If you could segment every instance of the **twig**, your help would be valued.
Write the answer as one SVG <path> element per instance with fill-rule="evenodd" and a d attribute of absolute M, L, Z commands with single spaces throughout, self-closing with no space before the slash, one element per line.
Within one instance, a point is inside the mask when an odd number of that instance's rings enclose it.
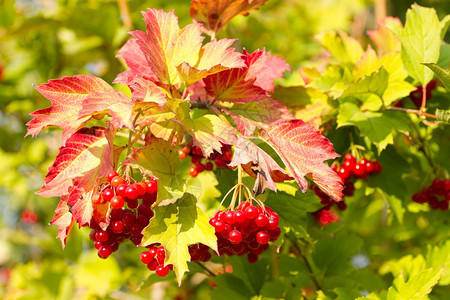
<path fill-rule="evenodd" d="M 131 17 L 128 6 L 127 0 L 118 0 L 118 3 L 121 17 L 123 21 L 124 26 L 128 29 L 126 30 L 132 30 L 133 28 Z"/>
<path fill-rule="evenodd" d="M 215 274 L 205 266 L 201 263 L 200 262 L 196 262 L 199 266 L 203 268 L 209 275 L 214 277 L 217 275 Z"/>
<path fill-rule="evenodd" d="M 425 108 L 427 99 L 426 96 L 427 96 L 426 93 L 426 85 L 422 85 L 422 101 L 420 109 L 421 112 L 425 112 L 426 109 Z"/>
<path fill-rule="evenodd" d="M 322 289 L 315 277 L 314 274 L 313 270 L 309 262 L 305 256 L 303 255 L 302 251 L 295 241 L 294 241 L 287 235 L 284 236 L 292 243 L 292 244 L 297 251 L 299 256 L 303 259 L 311 275 L 311 278 L 317 290 L 321 290 Z"/>
<path fill-rule="evenodd" d="M 411 113 L 416 114 L 420 116 L 425 116 L 431 118 L 436 119 L 436 116 L 425 112 L 421 110 L 410 109 L 398 107 L 389 107 L 388 110 L 401 111 L 405 112 L 406 113 Z"/>

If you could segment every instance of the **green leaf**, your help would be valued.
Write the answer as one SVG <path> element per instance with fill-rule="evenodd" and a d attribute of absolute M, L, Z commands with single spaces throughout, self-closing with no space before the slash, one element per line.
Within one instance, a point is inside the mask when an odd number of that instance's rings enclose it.
<path fill-rule="evenodd" d="M 433 77 L 433 73 L 419 63 L 436 63 L 438 60 L 441 41 L 440 35 L 441 29 L 439 20 L 434 9 L 422 7 L 414 3 L 411 8 L 407 10 L 406 23 L 404 28 L 397 26 L 388 26 L 400 39 L 402 46 L 401 55 L 406 69 L 410 76 L 425 86 Z"/>
<path fill-rule="evenodd" d="M 348 36 L 345 32 L 339 31 L 338 33 L 334 32 L 330 32 L 317 35 L 316 38 L 338 61 L 343 62 L 356 63 L 363 53 L 363 49 L 361 45 L 357 40 L 353 38 Z"/>
<path fill-rule="evenodd" d="M 441 40 L 444 40 L 446 34 L 449 26 L 450 24 L 450 15 L 446 15 L 444 18 L 444 19 L 441 20 L 440 25 L 441 32 L 440 36 Z"/>
<path fill-rule="evenodd" d="M 316 211 L 322 207 L 320 200 L 312 191 L 308 190 L 305 194 L 298 192 L 295 197 L 282 193 L 274 193 L 271 190 L 265 203 L 265 204 L 273 209 L 280 217 L 280 228 L 286 233 L 291 232 L 295 233 L 299 237 L 303 237 L 307 235 L 305 228 L 307 224 L 307 213 Z"/>
<path fill-rule="evenodd" d="M 255 263 L 252 264 L 248 263 L 246 256 L 235 256 L 231 258 L 231 263 L 233 267 L 233 275 L 241 279 L 245 282 L 247 286 L 251 288 L 254 294 L 260 294 L 260 291 L 263 286 L 266 279 L 266 274 L 267 272 L 266 267 L 269 262 L 265 259 L 260 259 Z"/>
<path fill-rule="evenodd" d="M 220 300 L 231 300 L 229 299 L 238 300 L 247 300 L 251 299 L 253 295 L 250 291 L 247 285 L 240 279 L 231 274 L 223 274 L 213 278 L 212 281 L 217 285 L 211 294 L 211 299 Z"/>
<path fill-rule="evenodd" d="M 338 128 L 344 126 L 348 126 L 350 125 L 358 127 L 362 135 L 370 139 L 378 148 L 378 152 L 380 153 L 385 149 L 388 144 L 393 144 L 393 136 L 394 130 L 399 130 L 408 131 L 409 129 L 407 117 L 401 113 L 392 111 L 374 112 L 368 111 L 362 112 L 355 103 L 346 102 L 340 105 L 339 113 L 337 118 Z"/>
<path fill-rule="evenodd" d="M 429 268 L 413 276 L 406 282 L 405 282 L 403 273 L 400 273 L 398 277 L 394 281 L 392 286 L 388 289 L 387 299 L 412 299 L 410 300 L 419 299 L 425 299 L 425 296 L 430 293 L 434 285 L 436 285 L 442 274 L 445 268 L 437 269 Z"/>
<path fill-rule="evenodd" d="M 340 288 L 336 288 L 332 290 L 336 293 L 337 297 L 334 299 L 339 300 L 344 300 L 355 299 L 360 296 L 361 296 L 361 292 L 360 291 L 356 289 Z"/>
<path fill-rule="evenodd" d="M 426 257 L 427 267 L 440 268 L 446 268 L 442 275 L 442 277 L 439 282 L 439 285 L 445 286 L 446 285 L 450 285 L 450 240 L 448 240 L 442 245 L 427 245 L 427 252 Z"/>
<path fill-rule="evenodd" d="M 139 169 L 143 174 L 158 177 L 158 202 L 172 202 L 181 197 L 186 190 L 186 186 L 188 175 L 177 171 L 180 161 L 180 159 L 176 147 L 169 143 L 159 138 L 152 137 L 148 140 L 146 145 L 140 149 L 134 149 L 127 161 L 123 162 L 123 164 Z"/>
<path fill-rule="evenodd" d="M 355 236 L 338 236 L 336 237 L 326 237 L 319 240 L 315 246 L 313 254 L 313 258 L 316 266 L 322 270 L 322 272 L 328 276 L 334 274 L 345 273 L 353 268 L 350 261 L 351 256 L 357 253 L 363 244 L 362 239 Z"/>
<path fill-rule="evenodd" d="M 217 240 L 214 229 L 209 223 L 209 217 L 196 205 L 197 199 L 192 194 L 187 193 L 175 203 L 164 206 L 155 207 L 155 216 L 151 219 L 149 224 L 143 231 L 143 235 L 141 246 L 146 246 L 157 242 L 166 248 L 166 259 L 165 264 L 173 264 L 175 273 L 179 284 L 181 284 L 182 277 L 188 270 L 187 261 L 190 261 L 188 246 L 192 244 L 202 243 L 217 251 Z"/>
<path fill-rule="evenodd" d="M 394 214 L 398 222 L 401 224 L 403 223 L 403 217 L 405 212 L 405 208 L 403 206 L 401 199 L 400 199 L 394 195 L 392 195 L 384 193 L 380 190 L 379 190 L 381 194 L 389 204 L 390 209 Z"/>
<path fill-rule="evenodd" d="M 450 70 L 448 69 L 444 69 L 438 65 L 434 63 L 423 63 L 423 64 L 432 70 L 440 80 L 444 86 L 449 92 L 450 90 Z"/>
<path fill-rule="evenodd" d="M 446 110 L 436 109 L 436 119 L 441 122 L 449 124 L 450 122 L 450 110 Z"/>

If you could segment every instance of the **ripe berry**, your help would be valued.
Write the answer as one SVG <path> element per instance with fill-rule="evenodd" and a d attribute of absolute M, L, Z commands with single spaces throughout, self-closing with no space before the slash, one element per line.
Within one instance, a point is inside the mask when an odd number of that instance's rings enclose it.
<path fill-rule="evenodd" d="M 179 150 L 178 151 L 179 157 L 180 159 L 184 159 L 189 155 L 181 149 Z"/>
<path fill-rule="evenodd" d="M 109 183 L 110 183 L 115 176 L 118 176 L 118 173 L 114 170 L 109 171 L 106 175 L 106 178 Z"/>
<path fill-rule="evenodd" d="M 166 254 L 165 251 L 164 247 L 163 246 L 159 246 L 161 247 L 158 247 L 156 253 L 158 258 L 159 257 L 164 259 Z"/>
<path fill-rule="evenodd" d="M 263 245 L 268 243 L 270 238 L 270 236 L 268 232 L 266 231 L 259 231 L 256 236 L 256 238 L 259 244 Z"/>
<path fill-rule="evenodd" d="M 191 166 L 189 170 L 189 173 L 192 177 L 196 177 L 198 174 L 198 172 L 195 166 Z"/>
<path fill-rule="evenodd" d="M 256 263 L 258 260 L 258 255 L 254 254 L 255 253 L 250 252 L 247 257 L 247 261 L 250 263 Z"/>
<path fill-rule="evenodd" d="M 124 198 L 120 196 L 114 196 L 111 200 L 111 207 L 115 209 L 120 209 L 124 206 L 125 202 Z"/>
<path fill-rule="evenodd" d="M 234 244 L 237 244 L 241 242 L 242 241 L 242 237 L 241 232 L 240 232 L 237 230 L 233 230 L 229 232 L 228 237 L 229 241 Z"/>
<path fill-rule="evenodd" d="M 89 233 L 89 239 L 92 241 L 96 241 L 96 236 L 95 238 L 96 232 L 97 231 L 93 230 Z"/>
<path fill-rule="evenodd" d="M 279 221 L 277 219 L 271 218 L 270 218 L 267 225 L 266 226 L 267 229 L 270 230 L 275 230 L 279 225 Z"/>
<path fill-rule="evenodd" d="M 255 219 L 259 213 L 257 208 L 253 206 L 249 206 L 245 209 L 246 217 L 249 219 Z"/>
<path fill-rule="evenodd" d="M 349 178 L 351 174 L 350 170 L 343 166 L 340 168 L 339 168 L 338 172 L 337 172 L 341 179 L 344 181 L 348 178 Z"/>
<path fill-rule="evenodd" d="M 127 204 L 128 208 L 133 209 L 137 208 L 139 204 L 137 199 L 127 199 Z"/>
<path fill-rule="evenodd" d="M 205 164 L 205 168 L 207 171 L 211 171 L 213 170 L 213 166 L 214 167 L 212 162 L 208 162 Z"/>
<path fill-rule="evenodd" d="M 126 192 L 125 194 L 126 188 L 129 186 L 125 183 L 122 184 L 115 188 L 116 192 L 116 194 L 122 197 L 126 198 Z"/>
<path fill-rule="evenodd" d="M 265 215 L 261 214 L 259 215 L 255 218 L 255 223 L 257 226 L 262 228 L 266 226 L 269 222 L 269 220 Z"/>
<path fill-rule="evenodd" d="M 130 227 L 136 222 L 136 218 L 134 214 L 130 211 L 129 211 L 125 213 L 122 220 L 125 226 Z"/>
<path fill-rule="evenodd" d="M 246 215 L 243 211 L 239 210 L 237 210 L 236 212 L 235 210 L 234 217 L 235 223 L 242 223 L 246 221 L 247 220 Z"/>
<path fill-rule="evenodd" d="M 111 246 L 107 245 L 103 245 L 105 246 L 101 246 L 98 250 L 98 253 L 99 257 L 104 258 L 104 259 L 110 256 L 112 253 L 113 252 Z"/>
<path fill-rule="evenodd" d="M 109 202 L 114 196 L 114 190 L 110 188 L 105 188 L 107 189 L 103 190 L 102 194 L 102 198 L 107 202 Z"/>
<path fill-rule="evenodd" d="M 155 258 L 154 257 L 148 265 L 147 263 L 147 268 L 151 271 L 155 271 L 159 265 L 159 263 L 157 259 Z"/>
<path fill-rule="evenodd" d="M 124 228 L 124 225 L 122 221 L 118 220 L 113 222 L 112 222 L 110 226 L 111 227 L 111 231 L 117 234 L 123 232 Z"/>
<path fill-rule="evenodd" d="M 97 231 L 95 237 L 97 241 L 102 242 L 106 242 L 108 240 L 109 236 L 109 235 L 107 231 Z"/>
<path fill-rule="evenodd" d="M 148 264 L 153 260 L 154 256 L 154 255 L 152 256 L 149 251 L 145 251 L 141 253 L 140 258 L 141 262 L 145 264 Z"/>
<path fill-rule="evenodd" d="M 156 274 L 160 277 L 164 277 L 168 274 L 169 270 L 167 266 L 161 266 L 161 265 L 156 268 Z"/>
<path fill-rule="evenodd" d="M 127 198 L 133 200 L 137 198 L 139 194 L 137 186 L 134 184 L 132 184 L 128 186 L 125 191 L 125 194 Z"/>
<path fill-rule="evenodd" d="M 221 221 L 217 220 L 213 225 L 215 229 L 215 232 L 220 232 L 224 230 L 225 228 L 225 224 Z"/>
<path fill-rule="evenodd" d="M 152 194 L 157 192 L 158 186 L 156 178 L 152 177 L 148 183 L 147 184 L 147 193 Z"/>
<path fill-rule="evenodd" d="M 366 173 L 365 165 L 360 163 L 356 163 L 354 167 L 353 172 L 354 173 L 356 177 L 362 178 L 365 177 Z"/>
<path fill-rule="evenodd" d="M 111 181 L 111 186 L 113 187 L 117 187 L 122 184 L 126 182 L 125 181 L 122 177 L 118 176 L 115 176 Z"/>

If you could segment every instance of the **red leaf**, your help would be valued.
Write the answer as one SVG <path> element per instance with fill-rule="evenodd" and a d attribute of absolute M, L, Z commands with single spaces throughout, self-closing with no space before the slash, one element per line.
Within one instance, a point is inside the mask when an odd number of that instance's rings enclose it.
<path fill-rule="evenodd" d="M 50 168 L 44 180 L 44 185 L 38 193 L 40 195 L 46 197 L 57 197 L 69 194 L 69 190 L 73 185 L 73 181 L 80 177 L 93 176 L 100 177 L 105 175 L 107 171 L 112 170 L 112 162 L 113 156 L 111 143 L 113 134 L 111 129 L 107 129 L 103 127 L 94 127 L 90 128 L 82 128 L 68 139 L 65 146 L 62 146 L 53 164 Z"/>
<path fill-rule="evenodd" d="M 306 176 L 315 182 L 324 192 L 337 201 L 342 201 L 342 182 L 339 176 L 328 166 L 323 161 L 335 158 L 339 156 L 334 150 L 330 141 L 319 133 L 319 131 L 311 127 L 298 118 L 291 120 L 280 120 L 275 122 L 270 125 L 268 130 L 261 132 L 265 139 L 276 150 L 280 157 L 299 185 L 302 191 L 306 191 L 308 185 L 304 176 Z"/>
<path fill-rule="evenodd" d="M 132 114 L 134 105 L 128 97 L 123 92 L 114 90 L 108 90 L 104 91 L 96 92 L 90 94 L 83 102 L 82 107 L 79 113 L 80 118 L 84 118 L 86 116 L 93 116 L 108 112 L 112 118 L 111 121 L 116 128 L 121 128 L 125 126 L 133 130 L 134 130 L 132 122 Z"/>
<path fill-rule="evenodd" d="M 57 236 L 61 241 L 64 250 L 67 237 L 69 233 L 75 222 L 74 217 L 73 219 L 72 214 L 70 211 L 70 207 L 67 203 L 68 196 L 64 196 L 66 197 L 61 197 L 61 200 L 58 205 L 55 211 L 55 214 L 50 224 L 58 226 L 58 232 Z"/>
<path fill-rule="evenodd" d="M 148 66 L 155 75 L 159 82 L 173 85 L 179 83 L 180 79 L 177 73 L 176 66 L 186 62 L 190 65 L 195 65 L 198 59 L 198 54 L 202 44 L 203 38 L 198 24 L 191 24 L 182 29 L 179 29 L 178 20 L 173 11 L 166 13 L 162 10 L 148 9 L 147 12 L 143 12 L 144 20 L 146 24 L 146 33 L 137 30 L 131 33 L 136 39 L 136 43 L 145 57 Z M 132 53 L 133 57 L 137 51 L 135 48 Z M 141 62 L 142 58 L 137 61 Z"/>
<path fill-rule="evenodd" d="M 238 139 L 232 161 L 229 166 L 234 167 L 240 164 L 243 165 L 244 170 L 251 176 L 257 178 L 254 189 L 253 189 L 256 196 L 263 193 L 266 187 L 270 188 L 272 190 L 276 191 L 277 189 L 275 182 L 280 182 L 293 179 L 288 173 L 277 164 L 273 158 L 260 148 L 253 143 L 239 136 Z"/>
<path fill-rule="evenodd" d="M 35 136 L 43 129 L 49 126 L 57 126 L 63 129 L 63 144 L 77 130 L 86 122 L 90 119 L 90 116 L 79 116 L 79 111 L 81 110 L 84 99 L 94 92 L 102 91 L 112 89 L 111 86 L 101 79 L 91 75 L 77 75 L 72 77 L 63 77 L 62 79 L 50 80 L 49 83 L 40 85 L 35 87 L 41 94 L 52 102 L 52 106 L 31 113 L 33 119 L 27 123 L 28 129 L 27 135 Z"/>
<path fill-rule="evenodd" d="M 242 104 L 234 104 L 231 108 L 227 109 L 223 108 L 222 110 L 232 117 L 236 124 L 236 128 L 244 135 L 252 135 L 256 128 L 266 128 L 273 122 L 279 119 L 291 119 L 294 117 L 289 112 L 289 110 L 278 102 L 270 98 L 266 98 L 255 102 L 249 102 Z"/>
<path fill-rule="evenodd" d="M 190 14 L 192 19 L 197 22 L 202 23 L 204 27 L 203 30 L 210 35 L 219 31 L 234 17 L 240 14 L 245 15 L 251 10 L 256 9 L 268 0 L 193 0 L 191 4 Z"/>
<path fill-rule="evenodd" d="M 263 50 L 258 50 L 251 54 L 244 50 L 246 67 L 237 69 L 237 68 L 230 69 L 209 76 L 203 79 L 205 85 L 205 89 L 208 95 L 214 99 L 231 102 L 239 103 L 243 103 L 251 101 L 257 101 L 268 97 L 267 91 L 273 91 L 273 79 L 282 76 L 283 72 L 289 68 L 286 63 L 281 63 L 282 59 L 272 57 Z"/>

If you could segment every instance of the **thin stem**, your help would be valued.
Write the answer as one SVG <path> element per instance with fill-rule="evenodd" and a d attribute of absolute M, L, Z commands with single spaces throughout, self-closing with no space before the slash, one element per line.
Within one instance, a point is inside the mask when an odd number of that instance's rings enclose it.
<path fill-rule="evenodd" d="M 128 138 L 127 157 L 131 152 L 132 140 L 133 132 L 134 131 L 130 130 Z M 141 114 L 141 110 L 139 110 L 134 119 L 132 123 L 133 128 L 134 128 L 138 119 L 138 118 Z"/>
<path fill-rule="evenodd" d="M 239 192 L 239 205 L 242 201 L 242 195 L 241 191 L 242 187 L 241 186 L 243 185 L 242 180 L 242 166 L 240 165 L 238 165 L 238 176 Z"/>
<path fill-rule="evenodd" d="M 121 17 L 123 21 L 124 26 L 128 29 L 126 30 L 132 30 L 133 28 L 130 12 L 128 6 L 127 0 L 118 0 L 118 3 Z"/>
<path fill-rule="evenodd" d="M 199 266 L 203 268 L 209 275 L 214 277 L 217 275 L 215 274 L 209 269 L 201 263 L 200 262 L 196 262 Z"/>
<path fill-rule="evenodd" d="M 410 109 L 398 107 L 389 107 L 388 110 L 401 111 L 405 112 L 406 113 L 411 113 L 416 114 L 420 116 L 425 116 L 431 118 L 436 119 L 436 116 L 425 112 L 421 110 Z"/>
<path fill-rule="evenodd" d="M 426 98 L 426 85 L 422 85 L 422 101 L 420 111 L 425 113 L 426 107 L 425 109 L 427 99 Z"/>
<path fill-rule="evenodd" d="M 298 254 L 304 261 L 311 275 L 311 278 L 317 290 L 321 290 L 322 289 L 315 277 L 314 274 L 312 267 L 306 257 L 304 256 L 302 251 L 295 241 L 291 239 L 288 235 L 284 236 L 290 241 L 296 250 Z"/>

